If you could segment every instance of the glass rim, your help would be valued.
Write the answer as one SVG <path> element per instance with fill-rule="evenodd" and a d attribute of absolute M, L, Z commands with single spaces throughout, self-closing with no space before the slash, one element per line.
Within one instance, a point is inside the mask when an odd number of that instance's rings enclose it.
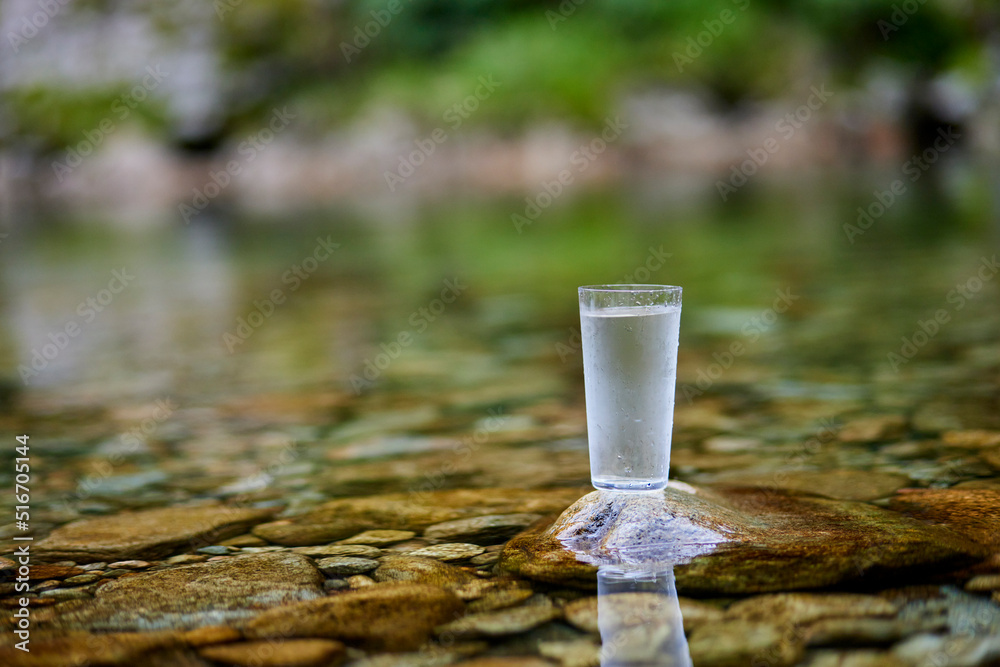
<path fill-rule="evenodd" d="M 584 292 L 634 292 L 663 293 L 682 292 L 682 286 L 648 284 L 609 284 L 605 285 L 588 285 L 579 287 L 577 291 Z"/>

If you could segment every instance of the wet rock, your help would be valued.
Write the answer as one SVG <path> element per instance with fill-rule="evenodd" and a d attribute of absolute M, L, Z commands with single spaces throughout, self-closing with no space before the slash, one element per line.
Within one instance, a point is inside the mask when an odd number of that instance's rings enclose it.
<path fill-rule="evenodd" d="M 368 545 L 377 547 L 390 545 L 411 539 L 417 535 L 414 531 L 394 530 L 370 530 L 358 534 L 346 539 L 340 541 L 339 544 L 346 545 Z"/>
<path fill-rule="evenodd" d="M 359 545 L 333 545 L 306 547 L 296 547 L 288 550 L 293 553 L 297 553 L 312 557 L 338 557 L 342 556 L 368 558 L 377 558 L 382 554 L 381 550 L 375 547 L 357 544 Z"/>
<path fill-rule="evenodd" d="M 222 624 L 238 627 L 267 608 L 292 602 L 322 597 L 322 576 L 309 559 L 303 556 L 285 553 L 240 556 L 215 563 L 204 563 L 133 575 L 110 582 L 98 588 L 94 600 L 64 604 L 50 621 L 61 627 L 82 628 L 98 631 L 185 629 Z"/>
<path fill-rule="evenodd" d="M 504 542 L 540 519 L 540 514 L 520 514 L 493 515 L 450 521 L 430 526 L 424 531 L 424 537 L 429 539 L 471 543 L 481 545 L 486 545 Z"/>
<path fill-rule="evenodd" d="M 919 620 L 884 618 L 829 618 L 812 623 L 805 629 L 806 645 L 811 646 L 891 645 L 902 639 L 923 632 L 939 632 L 947 628 L 947 624 L 942 620 Z"/>
<path fill-rule="evenodd" d="M 231 552 L 229 547 L 222 545 L 211 545 L 197 549 L 197 553 L 211 556 L 226 555 Z"/>
<path fill-rule="evenodd" d="M 203 555 L 191 554 L 180 554 L 169 558 L 164 561 L 167 565 L 176 565 L 198 563 L 207 561 L 207 557 Z"/>
<path fill-rule="evenodd" d="M 907 663 L 883 651 L 870 650 L 848 651 L 823 650 L 811 652 L 807 659 L 802 663 L 803 667 L 910 667 Z"/>
<path fill-rule="evenodd" d="M 980 592 L 1000 590 L 1000 574 L 990 574 L 988 575 L 978 575 L 969 580 L 965 585 L 965 590 L 972 592 Z"/>
<path fill-rule="evenodd" d="M 467 610 L 471 613 L 494 611 L 519 605 L 533 596 L 533 591 L 529 588 L 512 587 L 496 589 L 487 592 L 480 597 L 468 603 Z"/>
<path fill-rule="evenodd" d="M 240 548 L 249 547 L 262 547 L 267 546 L 267 542 L 251 534 L 244 534 L 219 542 L 223 546 L 231 546 Z"/>
<path fill-rule="evenodd" d="M 67 600 L 79 600 L 90 599 L 92 596 L 90 592 L 86 590 L 78 588 L 57 588 L 39 592 L 40 597 L 62 601 Z"/>
<path fill-rule="evenodd" d="M 499 550 L 494 552 L 486 552 L 474 557 L 470 560 L 470 564 L 475 566 L 482 567 L 492 565 L 498 561 L 500 556 Z"/>
<path fill-rule="evenodd" d="M 102 578 L 100 574 L 92 573 L 86 573 L 84 574 L 78 575 L 68 578 L 63 581 L 64 584 L 76 585 L 80 585 L 94 583 Z"/>
<path fill-rule="evenodd" d="M 31 581 L 55 579 L 63 579 L 83 574 L 87 571 L 82 568 L 60 565 L 38 564 L 32 563 L 27 577 Z"/>
<path fill-rule="evenodd" d="M 942 525 L 980 544 L 995 547 L 1000 546 L 1000 496 L 1000 490 L 982 489 L 906 489 L 891 498 L 889 506 L 894 510 L 928 523 Z"/>
<path fill-rule="evenodd" d="M 414 650 L 429 638 L 434 627 L 463 613 L 463 604 L 455 595 L 439 588 L 420 584 L 384 584 L 337 594 L 325 598 L 287 605 L 265 612 L 247 625 L 245 632 L 246 637 L 257 639 L 296 637 L 320 637 L 331 638 L 372 651 L 401 651 Z"/>
<path fill-rule="evenodd" d="M 500 637 L 522 633 L 561 617 L 562 613 L 559 608 L 549 605 L 534 605 L 483 613 L 474 613 L 436 628 L 435 633 L 441 640 L 459 638 Z"/>
<path fill-rule="evenodd" d="M 376 582 L 407 582 L 422 583 L 453 590 L 474 581 L 474 576 L 468 572 L 457 567 L 433 559 L 407 556 L 386 556 L 381 559 L 378 567 L 372 576 Z"/>
<path fill-rule="evenodd" d="M 907 423 L 905 418 L 900 415 L 881 415 L 848 421 L 837 433 L 837 439 L 842 442 L 855 443 L 863 443 L 890 440 L 901 437 L 906 433 Z"/>
<path fill-rule="evenodd" d="M 180 638 L 187 644 L 191 646 L 203 646 L 228 643 L 240 640 L 242 637 L 241 633 L 236 629 L 224 626 L 205 626 L 181 633 Z"/>
<path fill-rule="evenodd" d="M 566 604 L 564 608 L 565 617 L 567 622 L 584 632 L 595 634 L 599 632 L 598 617 L 598 597 L 590 596 L 577 599 Z M 702 602 L 681 597 L 678 601 L 682 616 L 684 629 L 689 632 L 701 624 L 718 621 L 725 616 L 725 612 L 716 606 Z M 659 605 L 662 601 L 662 596 L 658 594 L 635 593 L 626 595 L 635 595 L 639 597 L 623 598 L 628 605 L 632 600 L 639 604 L 646 600 Z"/>
<path fill-rule="evenodd" d="M 124 561 L 111 562 L 108 567 L 111 568 L 133 570 L 139 570 L 146 569 L 152 566 L 152 564 L 146 561 L 138 560 L 128 560 Z"/>
<path fill-rule="evenodd" d="M 417 494 L 403 493 L 353 498 L 331 501 L 309 512 L 284 520 L 258 525 L 252 530 L 253 534 L 274 543 L 292 546 L 303 546 L 326 543 L 354 536 L 361 532 L 377 528 L 398 530 L 421 531 L 432 525 L 454 520 L 488 515 L 518 513 L 532 513 L 543 514 L 560 512 L 578 496 L 578 490 L 565 488 L 547 489 L 500 489 L 437 491 Z"/>
<path fill-rule="evenodd" d="M 581 639 L 562 641 L 545 641 L 539 642 L 538 650 L 541 656 L 555 660 L 563 667 L 601 667 L 601 645 L 595 639 Z"/>
<path fill-rule="evenodd" d="M 407 553 L 408 556 L 430 558 L 446 562 L 456 562 L 468 560 L 478 555 L 482 554 L 485 550 L 481 547 L 474 544 L 454 543 L 447 543 L 445 544 L 433 545 L 421 548 Z"/>
<path fill-rule="evenodd" d="M 965 633 L 957 636 L 949 635 L 919 634 L 892 647 L 892 655 L 908 665 L 920 665 L 927 664 L 927 656 L 933 656 L 937 659 L 933 664 L 943 667 L 975 667 L 994 664 L 1000 657 L 1000 634 L 982 635 Z"/>
<path fill-rule="evenodd" d="M 725 615 L 727 619 L 780 623 L 790 622 L 804 624 L 826 618 L 886 617 L 895 615 L 899 610 L 899 606 L 890 600 L 877 596 L 870 595 L 831 593 L 827 594 L 815 593 L 782 593 L 778 594 L 758 596 L 737 602 L 727 609 Z"/>
<path fill-rule="evenodd" d="M 942 434 L 942 441 L 947 446 L 973 449 L 989 447 L 996 447 L 1000 446 L 1000 431 L 976 430 L 965 430 L 963 431 L 949 431 Z"/>
<path fill-rule="evenodd" d="M 24 652 L 11 645 L 0 647 L 0 663 L 8 667 L 64 667 L 68 665 L 92 665 L 133 667 L 137 665 L 150 664 L 149 659 L 153 656 L 162 656 L 183 647 L 176 633 L 156 632 L 152 633 L 129 633 L 94 635 L 80 633 L 58 638 L 43 639 L 33 637 L 30 646 L 31 652 Z"/>
<path fill-rule="evenodd" d="M 454 667 L 552 667 L 552 663 L 544 659 L 533 656 L 515 656 L 511 657 L 485 657 L 454 663 Z"/>
<path fill-rule="evenodd" d="M 781 629 L 769 623 L 744 621 L 736 619 L 702 625 L 691 633 L 687 643 L 693 665 L 711 665 L 715 667 L 742 667 L 765 664 L 775 667 L 783 667 L 796 664 L 804 655 L 804 643 L 802 637 L 796 633 L 794 628 Z"/>
<path fill-rule="evenodd" d="M 132 559 L 156 559 L 193 544 L 209 542 L 244 532 L 248 527 L 273 515 L 271 510 L 250 509 L 219 506 L 176 507 L 125 513 L 74 522 L 56 529 L 47 537 L 35 544 L 34 553 L 38 558 L 50 561 L 69 558 L 82 562 L 127 560 Z"/>
<path fill-rule="evenodd" d="M 339 576 L 361 574 L 375 569 L 379 565 L 377 561 L 369 559 L 363 558 L 341 556 L 337 557 L 323 558 L 316 562 L 316 566 L 327 576 Z"/>
<path fill-rule="evenodd" d="M 204 647 L 198 650 L 201 656 L 212 661 L 237 667 L 335 667 L 341 663 L 347 650 L 341 642 L 323 639 L 289 639 L 279 642 L 260 641 L 256 642 L 246 642 Z"/>
<path fill-rule="evenodd" d="M 825 496 L 829 498 L 848 500 L 872 500 L 886 497 L 911 483 L 910 477 L 901 474 L 862 470 L 847 469 L 841 470 L 807 471 L 778 471 L 771 473 L 746 473 L 740 472 L 717 475 L 711 478 L 711 483 L 738 486 L 758 487 L 766 490 L 781 489 Z"/>
<path fill-rule="evenodd" d="M 347 578 L 346 580 L 350 588 L 355 589 L 376 585 L 375 581 L 369 577 L 364 575 L 354 575 Z"/>
<path fill-rule="evenodd" d="M 698 489 L 694 495 L 670 487 L 662 494 L 589 494 L 564 513 L 551 527 L 535 527 L 508 542 L 497 565 L 498 571 L 548 582 L 594 588 L 596 564 L 618 560 L 641 562 L 652 560 L 680 562 L 674 569 L 679 593 L 704 596 L 742 594 L 826 587 L 845 581 L 891 574 L 896 577 L 919 576 L 919 570 L 932 566 L 941 569 L 969 564 L 981 558 L 984 549 L 948 529 L 933 526 L 863 503 L 740 488 Z"/>

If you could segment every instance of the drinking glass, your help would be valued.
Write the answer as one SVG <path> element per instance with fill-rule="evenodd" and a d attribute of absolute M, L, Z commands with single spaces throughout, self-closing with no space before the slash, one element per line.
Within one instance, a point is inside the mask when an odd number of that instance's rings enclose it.
<path fill-rule="evenodd" d="M 667 483 L 672 431 L 682 287 L 632 284 L 584 286 L 579 291 L 588 435 L 592 481 L 595 488 L 625 491 L 664 489 Z"/>

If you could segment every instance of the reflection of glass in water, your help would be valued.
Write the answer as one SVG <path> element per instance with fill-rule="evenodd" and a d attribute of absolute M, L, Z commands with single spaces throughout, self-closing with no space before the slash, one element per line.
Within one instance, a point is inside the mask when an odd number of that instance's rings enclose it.
<path fill-rule="evenodd" d="M 602 641 L 601 656 L 601 667 L 657 666 L 662 667 L 691 667 L 691 662 L 676 591 L 672 564 L 649 564 L 648 565 L 600 566 L 598 574 L 598 622 Z"/>

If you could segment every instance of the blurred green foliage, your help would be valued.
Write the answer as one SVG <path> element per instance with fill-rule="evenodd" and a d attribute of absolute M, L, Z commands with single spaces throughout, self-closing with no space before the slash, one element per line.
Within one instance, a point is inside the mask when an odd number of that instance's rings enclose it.
<path fill-rule="evenodd" d="M 226 84 L 219 92 L 225 109 L 219 132 L 226 136 L 255 124 L 275 105 L 295 104 L 305 126 L 320 132 L 385 107 L 400 108 L 428 124 L 440 124 L 444 111 L 474 92 L 479 77 L 492 75 L 502 86 L 468 121 L 506 131 L 553 118 L 595 127 L 616 111 L 625 92 L 663 86 L 695 87 L 709 91 L 727 106 L 778 96 L 803 83 L 828 82 L 843 86 L 857 85 L 873 66 L 889 62 L 899 77 L 930 77 L 941 72 L 955 72 L 971 82 L 985 82 L 992 72 L 987 45 L 1000 26 L 1000 6 L 989 0 L 962 0 L 933 4 L 920 0 L 602 0 L 495 0 L 348 0 L 344 2 L 304 0 L 216 0 L 213 21 Z M 107 113 L 112 95 L 106 89 L 76 92 L 35 88 L 13 91 L 8 100 L 15 134 L 33 136 L 52 147 L 65 145 Z M 171 124 L 154 105 L 139 116 L 158 132 L 169 135 Z M 178 30 L 169 21 L 162 30 Z"/>

